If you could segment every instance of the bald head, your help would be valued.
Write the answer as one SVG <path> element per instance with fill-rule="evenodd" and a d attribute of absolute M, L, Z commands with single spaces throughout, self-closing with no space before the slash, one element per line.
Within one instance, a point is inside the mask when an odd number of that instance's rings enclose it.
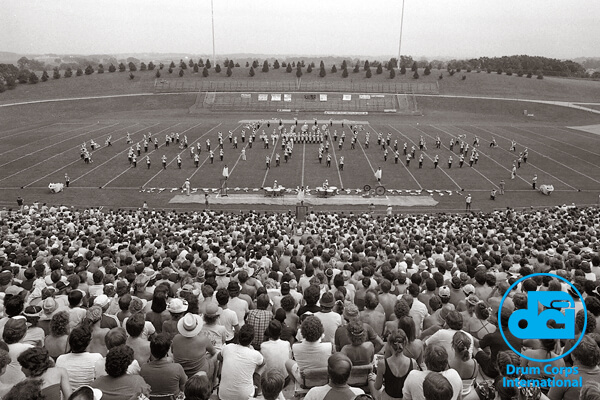
<path fill-rule="evenodd" d="M 344 354 L 340 353 L 336 353 L 329 357 L 328 362 L 328 373 L 331 379 L 331 382 L 338 385 L 342 385 L 346 384 L 351 372 L 352 366 L 353 366 L 351 360 Z"/>

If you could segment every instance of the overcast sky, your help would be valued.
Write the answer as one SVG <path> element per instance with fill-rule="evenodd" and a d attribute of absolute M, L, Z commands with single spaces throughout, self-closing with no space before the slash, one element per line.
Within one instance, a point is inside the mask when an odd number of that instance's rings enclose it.
<path fill-rule="evenodd" d="M 42 53 L 78 54 L 160 52 L 212 54 L 210 0 L 3 0 L 0 15 L 0 50 L 23 54 Z M 592 0 L 480 0 L 428 1 L 406 0 L 401 53 L 419 57 L 470 57 L 524 54 L 561 58 L 589 57 L 600 56 L 600 1 Z M 217 54 L 247 53 L 266 54 L 339 55 L 391 56 L 397 54 L 402 0 L 214 0 L 215 37 Z"/>

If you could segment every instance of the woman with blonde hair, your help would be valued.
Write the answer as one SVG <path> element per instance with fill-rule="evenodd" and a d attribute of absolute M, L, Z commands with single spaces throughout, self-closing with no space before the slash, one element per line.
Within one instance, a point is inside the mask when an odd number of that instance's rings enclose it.
<path fill-rule="evenodd" d="M 407 336 L 403 330 L 399 329 L 392 332 L 388 338 L 388 345 L 392 352 L 392 355 L 379 361 L 377 367 L 377 375 L 371 393 L 380 390 L 383 385 L 384 389 L 381 393 L 381 400 L 390 400 L 401 399 L 403 396 L 402 392 L 406 378 L 413 369 L 418 368 L 417 362 L 413 359 L 408 357 L 404 354 L 404 350 L 408 342 Z M 371 378 L 369 381 L 371 386 Z"/>

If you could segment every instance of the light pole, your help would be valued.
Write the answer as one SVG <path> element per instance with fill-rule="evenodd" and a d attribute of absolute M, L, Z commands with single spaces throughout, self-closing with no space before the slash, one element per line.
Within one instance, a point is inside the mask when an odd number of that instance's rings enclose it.
<path fill-rule="evenodd" d="M 213 0 L 211 0 L 211 11 L 212 31 L 212 39 L 213 59 L 213 64 L 216 65 L 216 61 L 215 44 L 214 22 L 214 9 Z"/>
<path fill-rule="evenodd" d="M 401 54 L 402 34 L 403 26 L 404 8 L 405 0 L 402 0 L 402 6 L 401 19 L 400 32 L 399 39 L 398 58 L 398 69 L 402 68 L 401 67 Z"/>

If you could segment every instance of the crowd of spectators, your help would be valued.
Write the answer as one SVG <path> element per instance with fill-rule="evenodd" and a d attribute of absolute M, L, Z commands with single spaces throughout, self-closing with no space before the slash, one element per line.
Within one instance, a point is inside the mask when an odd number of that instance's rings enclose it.
<path fill-rule="evenodd" d="M 600 325 L 600 215 L 597 208 L 558 207 L 520 212 L 509 210 L 487 214 L 436 214 L 375 216 L 367 214 L 311 213 L 301 222 L 289 213 L 172 212 L 156 210 L 107 210 L 36 206 L 0 214 L 0 399 L 85 399 L 124 400 L 145 398 L 246 400 L 250 398 L 282 399 L 286 385 L 301 389 L 306 371 L 324 371 L 329 383 L 309 389 L 307 400 L 369 398 L 418 400 L 497 399 L 562 400 L 598 398 Z M 513 390 L 502 387 L 508 364 L 529 366 L 508 347 L 497 328 L 507 326 L 511 312 L 527 307 L 528 292 L 549 290 L 566 291 L 571 287 L 560 279 L 541 275 L 526 279 L 510 291 L 499 314 L 501 299 L 518 278 L 543 271 L 567 279 L 583 296 L 584 302 L 575 301 L 577 332 L 586 336 L 570 355 L 552 364 L 578 366 L 585 388 L 553 388 L 546 392 Z M 549 359 L 573 347 L 573 341 L 519 339 L 506 332 L 513 347 L 536 358 Z M 353 367 L 370 366 L 373 371 L 360 388 L 347 385 Z M 584 304 L 587 309 L 587 325 L 584 331 Z"/>

